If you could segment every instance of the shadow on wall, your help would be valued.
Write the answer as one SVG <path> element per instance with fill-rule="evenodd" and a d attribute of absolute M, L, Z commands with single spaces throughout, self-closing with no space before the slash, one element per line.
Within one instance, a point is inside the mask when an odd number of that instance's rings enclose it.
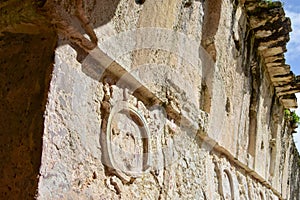
<path fill-rule="evenodd" d="M 53 60 L 54 48 L 56 41 L 55 33 L 51 32 L 43 34 L 33 35 L 14 33 L 5 33 L 0 38 L 0 120 L 1 118 L 0 127 L 0 173 L 0 193 L 1 199 L 32 199 L 35 195 L 37 187 L 39 171 L 41 160 L 43 127 L 44 121 L 43 116 L 45 108 L 47 91 L 48 91 Z"/>
<path fill-rule="evenodd" d="M 0 197 L 3 199 L 32 199 L 35 197 L 38 185 L 39 170 L 41 163 L 42 147 L 42 138 L 44 130 L 44 115 L 52 72 L 54 59 L 54 53 L 57 43 L 57 38 L 56 25 L 49 27 L 49 21 L 52 20 L 52 24 L 56 19 L 49 17 L 45 18 L 44 30 L 38 25 L 30 27 L 39 31 L 27 33 L 22 32 L 22 28 L 14 28 L 15 32 L 1 32 L 0 37 L 0 117 L 0 156 L 1 160 L 0 167 Z M 39 4 L 42 10 L 34 8 L 36 11 L 36 18 L 31 17 L 32 25 L 41 14 L 44 15 L 49 12 L 60 12 L 60 17 L 67 20 L 62 23 L 69 22 L 74 29 L 84 33 L 82 26 L 79 26 L 78 20 L 72 16 L 72 12 L 76 12 L 76 4 L 81 2 L 88 14 L 94 18 L 101 19 L 94 23 L 92 18 L 93 28 L 100 26 L 110 21 L 114 14 L 120 0 L 90 1 L 61 1 L 59 5 L 54 1 L 49 0 L 44 4 Z M 5 3 L 5 9 L 13 11 L 16 6 L 14 2 L 10 1 Z M 12 25 L 16 27 L 31 22 L 26 20 Z M 0 21 L 4 20 L 10 14 L 9 12 L 0 16 Z M 26 16 L 26 10 L 20 13 L 20 16 Z M 35 6 L 35 2 L 31 1 L 32 5 Z"/>
<path fill-rule="evenodd" d="M 201 44 L 212 57 L 215 62 L 216 60 L 216 53 L 215 40 L 215 36 L 218 30 L 220 18 L 222 2 L 221 0 L 217 0 L 215 1 L 205 1 L 204 8 L 204 17 L 203 26 L 202 30 L 203 36 L 201 43 Z"/>

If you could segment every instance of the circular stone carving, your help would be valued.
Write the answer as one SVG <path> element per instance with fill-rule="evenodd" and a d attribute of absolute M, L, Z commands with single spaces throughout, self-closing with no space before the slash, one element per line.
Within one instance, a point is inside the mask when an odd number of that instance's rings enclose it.
<path fill-rule="evenodd" d="M 150 148 L 150 133 L 145 118 L 139 113 L 137 109 L 126 102 L 120 102 L 113 107 L 109 116 L 106 134 L 106 139 L 108 154 L 108 158 L 112 167 L 118 175 L 127 180 L 131 177 L 138 177 L 144 172 L 148 170 L 150 166 L 150 156 L 149 152 Z"/>

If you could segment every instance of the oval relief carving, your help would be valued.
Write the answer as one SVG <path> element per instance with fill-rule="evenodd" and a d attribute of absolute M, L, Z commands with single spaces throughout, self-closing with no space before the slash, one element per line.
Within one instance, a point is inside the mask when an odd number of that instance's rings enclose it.
<path fill-rule="evenodd" d="M 138 177 L 144 172 L 148 170 L 150 166 L 150 156 L 149 152 L 150 148 L 150 134 L 148 126 L 146 121 L 142 114 L 134 107 L 126 102 L 120 102 L 113 107 L 109 116 L 108 121 L 106 135 L 106 143 L 108 156 L 111 166 L 115 171 L 118 175 L 127 180 L 131 177 Z"/>
<path fill-rule="evenodd" d="M 230 174 L 227 170 L 224 170 L 222 176 L 222 182 L 223 192 L 223 196 L 225 200 L 230 200 L 234 199 L 233 196 L 233 191 L 232 182 Z"/>

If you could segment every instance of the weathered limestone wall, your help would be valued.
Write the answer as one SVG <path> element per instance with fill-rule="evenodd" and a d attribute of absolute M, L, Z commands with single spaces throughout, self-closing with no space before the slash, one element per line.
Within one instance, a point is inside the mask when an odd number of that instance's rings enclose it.
<path fill-rule="evenodd" d="M 291 131 L 284 117 L 284 106 L 274 91 L 274 87 L 264 63 L 264 58 L 257 49 L 253 32 L 249 29 L 246 5 L 228 0 L 211 2 L 169 0 L 165 1 L 146 1 L 142 6 L 132 1 L 121 1 L 114 5 L 105 4 L 108 10 L 115 10 L 115 15 L 103 25 L 94 28 L 99 48 L 86 55 L 79 51 L 80 43 L 76 43 L 75 48 L 69 45 L 65 45 L 63 40 L 55 52 L 55 64 L 46 112 L 43 154 L 39 187 L 39 199 L 55 198 L 150 199 L 232 199 L 267 199 L 296 198 L 290 174 L 292 170 L 293 158 L 289 151 L 292 145 Z M 93 25 L 101 24 L 103 14 L 94 15 L 100 3 L 92 5 L 85 4 L 85 10 Z"/>
<path fill-rule="evenodd" d="M 59 37 L 53 58 L 50 42 L 46 46 L 49 51 L 39 60 L 32 59 L 32 66 L 47 68 L 53 60 L 54 66 L 45 109 L 43 96 L 36 97 L 39 112 L 44 111 L 44 120 L 41 113 L 39 119 L 29 116 L 26 124 L 35 123 L 31 130 L 24 129 L 24 135 L 17 130 L 4 132 L 4 138 L 12 132 L 17 136 L 10 136 L 10 141 L 18 142 L 18 138 L 28 139 L 24 146 L 30 149 L 32 140 L 37 141 L 43 136 L 43 143 L 38 145 L 39 152 L 25 151 L 27 156 L 34 155 L 40 163 L 31 165 L 37 168 L 40 164 L 37 194 L 37 199 L 229 199 L 299 199 L 299 156 L 292 139 L 293 126 L 284 113 L 284 109 L 296 106 L 294 94 L 299 88 L 295 77 L 284 62 L 283 54 L 290 29 L 289 21 L 285 16 L 280 4 L 255 1 L 236 1 L 228 0 L 206 1 L 181 1 L 177 0 L 149 1 L 118 0 L 108 1 L 47 1 L 39 12 L 49 18 Z M 27 157 L 11 157 L 14 148 L 8 145 L 7 152 L 0 155 L 13 160 L 28 161 Z M 0 31 L 7 32 L 26 30 L 23 34 L 33 34 L 27 29 L 22 29 L 18 24 Z M 48 80 L 49 71 L 31 77 L 35 80 Z M 6 166 L 1 169 L 9 181 L 3 185 L 12 185 L 10 172 Z M 28 197 L 15 191 L 24 186 L 16 186 L 12 198 Z M 44 86 L 34 87 L 42 94 L 48 87 L 47 81 Z M 20 98 L 25 88 L 18 97 L 23 107 L 30 104 Z M 37 170 L 29 170 L 31 180 L 35 177 Z M 1 186 L 1 192 L 10 195 L 6 186 Z M 26 137 L 34 129 L 40 135 Z M 43 27 L 34 29 L 36 34 L 43 32 Z M 0 22 L 6 25 L 11 18 L 5 18 Z M 40 52 L 31 49 L 30 55 Z M 3 111 L 10 103 L 3 104 Z M 7 67 L 15 61 L 9 60 Z M 281 24 L 287 30 L 282 32 Z M 2 101 L 9 98 L 7 93 Z M 274 18 L 266 17 L 265 12 Z M 43 64 L 44 59 L 50 59 Z"/>

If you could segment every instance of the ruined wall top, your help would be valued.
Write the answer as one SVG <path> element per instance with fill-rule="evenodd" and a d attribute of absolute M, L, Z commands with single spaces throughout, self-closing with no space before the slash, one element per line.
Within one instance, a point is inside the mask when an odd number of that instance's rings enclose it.
<path fill-rule="evenodd" d="M 249 19 L 249 24 L 254 34 L 257 49 L 259 54 L 263 59 L 269 73 L 272 82 L 275 88 L 277 96 L 279 97 L 282 103 L 285 108 L 297 108 L 297 103 L 295 93 L 300 92 L 300 85 L 298 79 L 290 69 L 290 66 L 286 64 L 284 54 L 287 50 L 286 45 L 289 40 L 289 32 L 291 32 L 291 22 L 289 18 L 285 16 L 282 3 L 281 2 L 263 1 L 247 1 L 245 5 Z"/>
<path fill-rule="evenodd" d="M 297 108 L 297 102 L 295 93 L 300 92 L 300 87 L 299 78 L 293 74 L 288 64 L 286 64 L 284 54 L 286 51 L 286 45 L 289 40 L 289 32 L 292 32 L 290 19 L 286 16 L 281 2 L 254 0 L 241 0 L 240 4 L 244 5 L 247 12 L 250 31 L 253 33 L 258 54 L 263 60 L 266 66 L 276 91 L 276 93 L 285 108 Z M 29 0 L 21 1 L 9 0 L 0 3 L 1 16 L 0 19 L 0 35 L 12 33 L 37 34 L 42 33 L 54 33 L 48 30 L 56 30 L 58 33 L 67 34 L 73 30 L 69 28 L 68 19 L 72 15 L 79 15 L 86 3 L 82 0 L 72 1 L 64 1 L 60 3 L 54 0 L 43 1 L 39 0 Z M 93 48 L 95 41 L 85 40 L 86 48 Z M 78 35 L 71 35 L 72 38 L 81 37 Z M 65 21 L 62 22 L 63 17 Z M 84 38 L 78 38 L 84 40 Z"/>

